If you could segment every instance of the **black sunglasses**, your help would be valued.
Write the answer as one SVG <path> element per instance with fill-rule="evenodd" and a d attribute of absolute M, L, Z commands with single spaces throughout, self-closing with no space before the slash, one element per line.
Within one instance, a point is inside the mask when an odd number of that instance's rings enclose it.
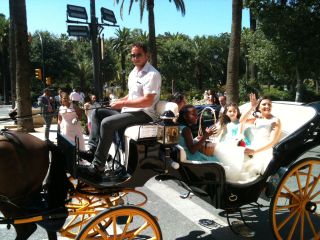
<path fill-rule="evenodd" d="M 138 58 L 142 57 L 142 54 L 140 53 L 136 54 L 130 54 L 131 58 Z"/>

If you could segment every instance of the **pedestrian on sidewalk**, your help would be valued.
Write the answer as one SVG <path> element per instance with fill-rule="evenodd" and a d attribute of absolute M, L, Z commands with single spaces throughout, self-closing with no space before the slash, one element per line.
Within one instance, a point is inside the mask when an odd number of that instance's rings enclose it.
<path fill-rule="evenodd" d="M 86 135 L 89 135 L 91 132 L 91 123 L 93 106 L 91 103 L 91 99 L 90 96 L 86 96 L 84 100 L 85 103 L 84 104 L 83 109 L 84 107 L 85 114 L 87 118 L 87 129 L 88 131 Z"/>
<path fill-rule="evenodd" d="M 41 95 L 38 99 L 38 106 L 42 107 L 41 108 L 41 112 L 44 119 L 45 125 L 45 140 L 48 141 L 49 139 L 50 125 L 51 127 L 52 120 L 54 116 L 54 101 L 53 97 L 52 97 L 49 89 L 47 88 L 46 87 L 43 91 L 43 95 Z"/>
<path fill-rule="evenodd" d="M 86 150 L 85 149 L 85 145 L 83 136 L 82 131 L 81 123 L 82 113 L 83 110 L 76 105 L 71 102 L 68 93 L 62 91 L 61 96 L 61 105 L 59 109 L 58 118 L 58 123 L 60 131 L 60 134 L 67 138 L 71 142 L 75 143 L 75 137 L 79 137 L 79 149 L 82 151 Z"/>

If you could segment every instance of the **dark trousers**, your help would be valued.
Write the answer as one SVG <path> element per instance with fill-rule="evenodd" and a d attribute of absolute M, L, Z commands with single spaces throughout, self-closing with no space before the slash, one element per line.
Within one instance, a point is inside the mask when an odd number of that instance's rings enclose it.
<path fill-rule="evenodd" d="M 152 121 L 152 118 L 143 111 L 119 113 L 118 111 L 110 109 L 95 109 L 92 113 L 92 130 L 89 139 L 89 145 L 94 148 L 96 147 L 95 157 L 92 163 L 99 166 L 104 166 L 106 162 L 109 150 L 112 143 L 115 132 L 120 129 L 124 129 L 128 126 L 139 124 L 147 123 Z"/>
<path fill-rule="evenodd" d="M 45 140 L 49 140 L 49 134 L 52 121 L 53 117 L 53 114 L 49 114 L 51 113 L 47 114 L 44 114 L 43 116 L 45 124 Z"/>

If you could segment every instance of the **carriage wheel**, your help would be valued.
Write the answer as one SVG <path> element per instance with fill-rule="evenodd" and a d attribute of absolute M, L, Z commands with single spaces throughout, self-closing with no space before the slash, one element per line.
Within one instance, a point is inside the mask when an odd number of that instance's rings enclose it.
<path fill-rule="evenodd" d="M 272 228 L 277 239 L 320 239 L 320 168 L 320 159 L 312 159 L 308 158 L 300 161 L 293 165 L 284 176 L 278 186 L 276 193 L 271 202 L 270 213 Z"/>
<path fill-rule="evenodd" d="M 162 240 L 162 233 L 156 218 L 149 213 L 145 210 L 137 207 L 131 206 L 123 206 L 107 210 L 102 212 L 94 218 L 83 228 L 79 234 L 76 239 L 80 240 L 89 239 L 104 239 L 111 240 L 115 239 L 119 240 L 124 239 L 139 239 Z M 95 237 L 91 237 L 93 232 L 98 233 Z"/>
<path fill-rule="evenodd" d="M 98 213 L 105 209 L 105 204 L 97 198 L 93 196 L 85 196 L 75 195 L 70 198 L 69 202 L 66 206 L 68 210 L 68 217 L 64 225 L 60 231 L 61 235 L 70 238 L 75 238 L 80 231 L 87 222 Z"/>
<path fill-rule="evenodd" d="M 79 233 L 84 226 L 92 218 L 105 209 L 120 205 L 128 204 L 137 206 L 141 206 L 145 204 L 147 200 L 146 194 L 140 192 L 133 189 L 126 189 L 122 191 L 108 195 L 106 194 L 98 194 L 98 192 L 94 195 L 88 195 L 77 192 L 71 197 L 69 202 L 66 206 L 68 210 L 68 214 L 69 216 L 66 220 L 66 222 L 63 227 L 60 231 L 61 235 L 67 237 L 71 238 L 75 238 Z M 98 233 L 91 232 L 90 237 L 95 235 Z"/>

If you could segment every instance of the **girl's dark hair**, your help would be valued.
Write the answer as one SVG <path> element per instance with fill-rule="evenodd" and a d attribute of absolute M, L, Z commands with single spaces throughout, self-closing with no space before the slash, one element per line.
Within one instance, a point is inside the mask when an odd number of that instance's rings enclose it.
<path fill-rule="evenodd" d="M 88 96 L 85 96 L 84 101 L 85 103 L 90 102 L 91 102 L 91 100 L 90 96 L 86 95 Z"/>
<path fill-rule="evenodd" d="M 231 122 L 230 118 L 228 117 L 226 113 L 227 113 L 229 107 L 234 107 L 237 111 L 237 119 L 240 119 L 241 114 L 238 106 L 236 103 L 230 103 L 225 106 L 227 107 L 225 107 L 223 112 L 220 116 L 220 122 L 221 126 L 225 126 L 227 124 Z"/>
<path fill-rule="evenodd" d="M 188 104 L 184 106 L 183 106 L 179 112 L 179 116 L 177 122 L 182 125 L 188 126 L 188 124 L 185 119 L 185 115 L 188 113 L 189 109 L 194 108 L 196 107 L 192 106 L 194 105 Z"/>

